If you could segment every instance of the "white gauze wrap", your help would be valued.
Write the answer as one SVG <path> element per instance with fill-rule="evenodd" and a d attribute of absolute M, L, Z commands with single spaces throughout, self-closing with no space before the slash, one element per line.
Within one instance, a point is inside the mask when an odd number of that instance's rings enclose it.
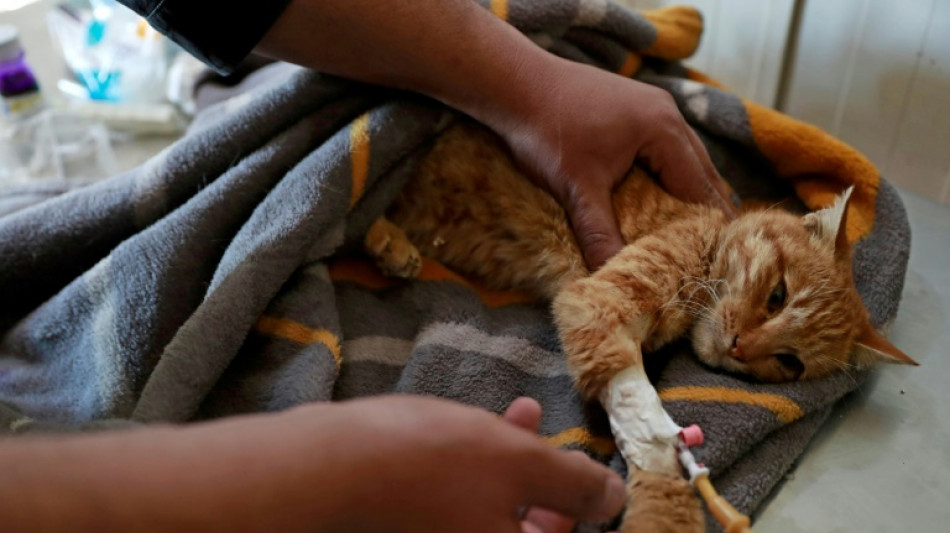
<path fill-rule="evenodd" d="M 655 389 L 648 379 L 642 367 L 630 367 L 619 373 L 611 380 L 601 394 L 601 402 L 608 415 L 612 431 L 622 456 L 628 465 L 634 464 L 642 470 L 669 473 L 678 472 L 679 467 L 675 450 L 681 428 L 669 416 L 662 406 Z"/>

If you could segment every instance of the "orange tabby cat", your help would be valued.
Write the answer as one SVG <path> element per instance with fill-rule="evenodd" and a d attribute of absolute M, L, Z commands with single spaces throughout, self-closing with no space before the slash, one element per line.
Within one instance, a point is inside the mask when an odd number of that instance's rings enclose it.
<path fill-rule="evenodd" d="M 615 193 L 613 203 L 627 246 L 595 273 L 589 274 L 564 212 L 554 199 L 517 171 L 499 139 L 485 129 L 465 121 L 444 133 L 388 213 L 389 220 L 378 219 L 366 237 L 366 247 L 386 273 L 410 278 L 418 272 L 421 253 L 494 288 L 523 290 L 553 301 L 554 316 L 577 388 L 587 398 L 599 400 L 608 413 L 615 438 L 630 469 L 631 500 L 622 530 L 663 531 L 703 531 L 702 516 L 698 502 L 680 473 L 674 450 L 679 427 L 668 418 L 643 370 L 642 351 L 650 352 L 684 335 L 690 335 L 695 352 L 705 363 L 772 382 L 814 378 L 844 367 L 865 366 L 876 361 L 913 362 L 874 331 L 852 280 L 850 247 L 843 230 L 847 207 L 847 194 L 830 208 L 801 217 L 777 209 L 748 213 L 731 222 L 715 208 L 683 203 L 667 194 L 642 171 L 633 171 Z"/>

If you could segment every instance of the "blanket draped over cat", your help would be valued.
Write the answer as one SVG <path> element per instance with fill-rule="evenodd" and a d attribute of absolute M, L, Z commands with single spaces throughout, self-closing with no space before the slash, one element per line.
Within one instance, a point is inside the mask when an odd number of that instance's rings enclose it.
<path fill-rule="evenodd" d="M 438 395 L 499 412 L 518 395 L 533 396 L 544 406 L 541 434 L 558 446 L 581 449 L 620 470 L 624 468 L 602 411 L 583 402 L 573 386 L 547 306 L 518 293 L 488 290 L 432 261 L 423 261 L 419 278 L 409 282 L 384 277 L 369 261 L 354 255 L 368 228 L 398 194 L 432 139 L 455 121 L 455 114 L 428 100 L 276 64 L 253 73 L 236 86 L 206 86 L 201 94 L 204 102 L 219 101 L 201 112 L 186 136 L 136 170 L 81 188 L 50 183 L 4 186 L 0 202 L 0 432 L 13 434 L 207 419 L 238 413 L 282 410 L 301 403 L 391 392 Z M 604 1 L 485 0 L 481 3 L 554 53 L 645 81 L 669 91 L 706 145 L 716 166 L 740 197 L 771 201 L 792 196 L 809 209 L 825 208 L 845 187 L 854 186 L 846 234 L 854 245 L 854 280 L 876 328 L 886 326 L 897 313 L 911 241 L 906 213 L 896 192 L 862 154 L 819 130 L 729 93 L 709 78 L 678 63 L 696 49 L 702 27 L 698 12 L 684 7 L 637 13 Z M 677 344 L 664 367 L 649 369 L 664 406 L 678 425 L 701 424 L 707 442 L 692 451 L 707 465 L 720 492 L 742 511 L 753 512 L 801 453 L 838 400 L 864 382 L 866 372 L 837 373 L 815 381 L 775 384 L 755 383 L 709 369 Z M 600 531 L 601 525 L 583 524 L 581 531 Z"/>

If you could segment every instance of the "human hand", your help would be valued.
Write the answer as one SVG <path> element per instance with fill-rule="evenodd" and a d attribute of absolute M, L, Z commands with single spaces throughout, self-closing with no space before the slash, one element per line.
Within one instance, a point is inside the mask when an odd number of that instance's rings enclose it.
<path fill-rule="evenodd" d="M 523 533 L 570 533 L 573 529 L 575 522 L 569 518 L 553 511 L 538 507 L 526 509 L 521 525 Z M 504 420 L 533 434 L 538 432 L 541 414 L 541 407 L 535 400 L 525 397 L 519 397 L 511 404 L 503 415 Z M 584 455 L 581 451 L 570 452 Z"/>
<path fill-rule="evenodd" d="M 522 399 L 514 402 L 505 415 L 506 423 L 483 411 L 439 400 L 400 397 L 356 402 L 346 407 L 358 411 L 347 418 L 363 428 L 354 430 L 358 434 L 367 429 L 372 433 L 381 432 L 387 436 L 384 443 L 380 437 L 364 441 L 368 452 L 381 460 L 365 477 L 375 482 L 361 484 L 357 500 L 363 509 L 361 522 L 347 524 L 347 529 L 353 531 L 505 531 L 529 533 L 560 533 L 570 531 L 573 519 L 607 519 L 618 513 L 626 498 L 623 482 L 618 476 L 579 452 L 561 452 L 535 436 L 541 408 L 532 400 Z M 525 520 L 519 524 L 517 510 L 527 508 Z"/>
<path fill-rule="evenodd" d="M 682 116 L 670 94 L 661 89 L 589 66 L 552 57 L 544 68 L 531 66 L 534 75 L 520 78 L 532 80 L 532 97 L 521 101 L 522 110 L 504 109 L 508 117 L 489 118 L 488 123 L 506 140 L 519 164 L 564 206 L 588 266 L 595 270 L 621 248 L 623 243 L 611 202 L 612 192 L 628 173 L 635 161 L 653 172 L 668 192 L 683 200 L 710 204 L 735 215 L 728 192 L 699 138 Z"/>

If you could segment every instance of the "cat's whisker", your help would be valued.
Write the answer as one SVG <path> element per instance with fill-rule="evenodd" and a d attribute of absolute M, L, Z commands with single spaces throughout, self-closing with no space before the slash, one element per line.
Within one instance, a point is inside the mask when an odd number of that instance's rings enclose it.
<path fill-rule="evenodd" d="M 771 211 L 776 208 L 780 207 L 784 200 L 778 200 L 764 210 L 763 209 L 763 213 Z"/>
<path fill-rule="evenodd" d="M 663 309 L 668 308 L 674 305 L 678 305 L 681 310 L 688 311 L 700 311 L 711 312 L 713 309 L 708 305 L 703 302 L 692 299 L 682 299 L 674 298 L 662 306 Z"/>
<path fill-rule="evenodd" d="M 857 370 L 858 366 L 850 362 L 823 355 L 817 355 L 819 356 L 814 356 L 815 362 L 831 366 L 840 371 L 839 373 L 845 375 L 850 380 L 852 385 L 856 386 L 859 384 L 852 371 Z"/>
<path fill-rule="evenodd" d="M 693 305 L 700 305 L 707 311 L 712 311 L 712 309 L 706 302 L 697 299 L 697 293 L 707 295 L 717 304 L 721 301 L 721 297 L 718 293 L 718 286 L 725 280 L 709 280 L 700 278 L 693 276 L 685 276 L 680 279 L 681 287 L 679 293 L 668 304 L 677 301 L 682 304 L 689 303 Z M 688 290 L 690 292 L 682 298 L 676 297 L 680 294 Z M 687 282 L 686 280 L 692 280 Z"/>
<path fill-rule="evenodd" d="M 685 276 L 679 279 L 680 285 L 679 291 L 675 294 L 665 303 L 661 307 L 661 309 L 669 309 L 675 306 L 684 313 L 694 318 L 701 318 L 712 311 L 712 310 L 705 301 L 703 294 L 709 294 L 714 298 L 718 298 L 714 290 L 712 290 L 707 280 L 693 276 Z"/>
<path fill-rule="evenodd" d="M 707 309 L 697 308 L 682 308 L 678 310 L 678 311 L 688 316 L 695 318 L 699 318 L 703 317 L 707 313 Z"/>
<path fill-rule="evenodd" d="M 687 315 L 697 319 L 701 319 L 705 318 L 709 316 L 708 310 L 704 309 L 699 309 L 695 310 L 684 310 L 683 312 Z"/>

